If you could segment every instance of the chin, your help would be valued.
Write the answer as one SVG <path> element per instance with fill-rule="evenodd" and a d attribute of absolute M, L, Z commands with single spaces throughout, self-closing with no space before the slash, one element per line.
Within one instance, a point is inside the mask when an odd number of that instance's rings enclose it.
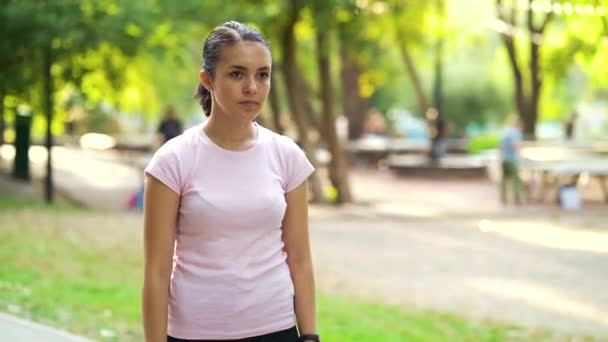
<path fill-rule="evenodd" d="M 260 114 L 259 110 L 254 112 L 243 112 L 239 114 L 239 118 L 240 117 L 247 121 L 254 121 Z"/>

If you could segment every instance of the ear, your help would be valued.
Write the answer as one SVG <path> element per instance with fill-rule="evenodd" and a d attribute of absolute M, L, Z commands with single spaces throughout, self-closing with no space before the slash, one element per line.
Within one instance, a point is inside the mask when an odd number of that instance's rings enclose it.
<path fill-rule="evenodd" d="M 202 85 L 209 91 L 212 92 L 213 90 L 213 86 L 210 75 L 206 70 L 202 69 L 199 72 L 199 80 Z"/>

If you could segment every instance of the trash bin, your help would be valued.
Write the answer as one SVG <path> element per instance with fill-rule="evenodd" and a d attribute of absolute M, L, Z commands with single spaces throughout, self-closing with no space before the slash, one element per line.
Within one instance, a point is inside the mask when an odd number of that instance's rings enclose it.
<path fill-rule="evenodd" d="M 15 139 L 14 143 L 15 151 L 15 155 L 13 169 L 13 178 L 29 181 L 30 179 L 29 156 L 29 150 L 31 143 L 30 139 L 31 123 L 32 119 L 30 111 L 16 111 L 15 124 Z"/>

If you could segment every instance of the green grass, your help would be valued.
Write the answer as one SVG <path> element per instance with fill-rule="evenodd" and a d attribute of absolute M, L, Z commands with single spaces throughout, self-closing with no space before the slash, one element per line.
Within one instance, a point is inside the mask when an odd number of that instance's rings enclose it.
<path fill-rule="evenodd" d="M 23 202 L 8 209 L 0 209 L 0 261 L 0 310 L 64 329 L 102 341 L 142 341 L 140 322 L 140 293 L 142 269 L 141 250 L 141 218 L 135 215 L 102 213 L 90 211 L 66 210 Z M 320 331 L 325 341 L 377 341 L 381 342 L 404 341 L 569 341 L 564 337 L 559 337 L 546 331 L 534 330 L 483 321 L 466 320 L 452 315 L 368 303 L 343 296 L 321 293 L 318 302 Z"/>
<path fill-rule="evenodd" d="M 86 211 L 86 209 L 75 205 L 70 203 L 67 203 L 62 201 L 56 202 L 50 205 L 42 201 L 35 201 L 24 199 L 17 198 L 10 196 L 0 195 L 0 210 L 30 209 L 38 209 L 58 211 Z"/>
<path fill-rule="evenodd" d="M 483 151 L 494 149 L 498 148 L 499 144 L 500 137 L 497 135 L 479 135 L 481 136 L 472 137 L 469 142 L 467 149 L 468 154 L 476 154 Z"/>

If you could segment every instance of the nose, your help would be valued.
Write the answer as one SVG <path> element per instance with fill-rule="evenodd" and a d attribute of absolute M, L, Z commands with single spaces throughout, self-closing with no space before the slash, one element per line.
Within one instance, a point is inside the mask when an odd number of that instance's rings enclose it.
<path fill-rule="evenodd" d="M 244 85 L 244 93 L 248 95 L 253 95 L 257 93 L 257 84 L 254 76 L 251 77 L 247 77 L 245 82 Z"/>

